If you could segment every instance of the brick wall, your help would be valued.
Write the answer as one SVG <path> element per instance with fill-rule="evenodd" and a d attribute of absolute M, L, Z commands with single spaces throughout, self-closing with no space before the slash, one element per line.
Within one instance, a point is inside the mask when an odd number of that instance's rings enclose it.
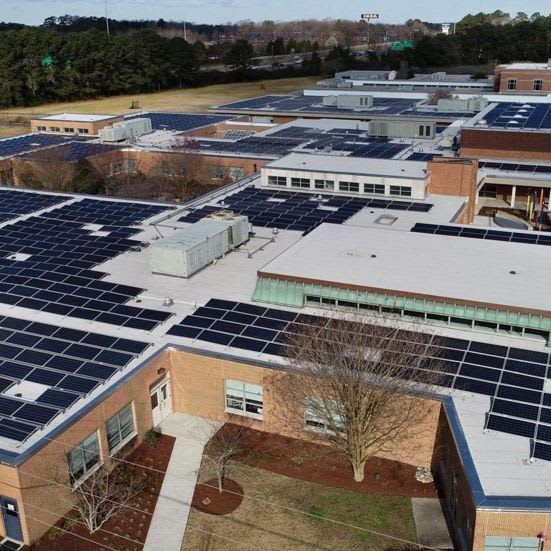
<path fill-rule="evenodd" d="M 164 368 L 170 373 L 170 354 L 164 353 L 142 369 L 96 407 L 75 422 L 66 430 L 42 448 L 16 469 L 4 466 L 0 472 L 0 489 L 4 495 L 15 497 L 18 501 L 26 544 L 34 541 L 50 528 L 47 524 L 53 524 L 70 509 L 71 494 L 70 490 L 56 483 L 69 484 L 66 455 L 72 448 L 98 429 L 102 458 L 108 462 L 108 451 L 105 426 L 106 421 L 132 401 L 134 406 L 135 424 L 138 435 L 136 442 L 140 441 L 143 435 L 152 425 L 152 421 L 149 388 L 159 378 L 158 369 Z M 20 491 L 6 487 L 8 481 L 17 481 Z M 26 519 L 26 514 L 37 520 Z"/>
<path fill-rule="evenodd" d="M 474 218 L 477 181 L 478 161 L 473 159 L 441 158 L 436 157 L 428 163 L 429 180 L 428 193 L 445 195 L 462 196 L 467 199 L 467 203 L 457 222 L 462 223 L 472 223 Z"/>

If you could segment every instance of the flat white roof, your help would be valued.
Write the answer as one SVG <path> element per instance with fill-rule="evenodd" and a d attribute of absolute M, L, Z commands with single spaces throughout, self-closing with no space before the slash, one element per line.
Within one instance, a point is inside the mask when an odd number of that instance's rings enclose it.
<path fill-rule="evenodd" d="M 292 153 L 280 159 L 267 164 L 262 168 L 294 170 L 302 171 L 382 176 L 399 178 L 426 179 L 426 164 L 413 161 L 378 159 L 372 159 L 333 155 Z"/>
<path fill-rule="evenodd" d="M 432 297 L 502 306 L 508 309 L 524 309 L 551 312 L 551 299 L 545 274 L 551 272 L 551 256 L 545 246 L 416 233 L 405 231 L 390 232 L 383 229 L 365 228 L 343 225 L 322 224 L 283 254 L 262 268 L 259 274 L 304 281 L 331 282 L 343 287 L 360 287 Z"/>
<path fill-rule="evenodd" d="M 73 122 L 97 122 L 109 119 L 118 117 L 118 115 L 87 114 L 75 113 L 61 113 L 63 114 L 50 115 L 37 118 L 40 120 L 60 121 Z"/>
<path fill-rule="evenodd" d="M 520 63 L 516 63 L 506 64 L 505 67 L 508 70 L 551 70 L 551 66 L 546 63 Z"/>

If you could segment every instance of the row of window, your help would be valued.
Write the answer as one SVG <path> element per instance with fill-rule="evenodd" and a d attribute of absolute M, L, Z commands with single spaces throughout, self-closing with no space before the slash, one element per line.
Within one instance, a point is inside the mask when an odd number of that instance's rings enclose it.
<path fill-rule="evenodd" d="M 225 408 L 227 413 L 242 415 L 260 420 L 263 419 L 263 386 L 230 379 L 225 379 Z M 332 431 L 344 428 L 344 422 L 338 410 L 336 403 L 330 400 L 324 400 L 317 398 L 310 398 L 306 400 L 305 409 L 305 426 L 320 430 Z"/>
<path fill-rule="evenodd" d="M 48 131 L 55 133 L 61 133 L 61 127 L 51 127 L 47 128 L 46 126 L 37 126 L 37 131 L 42 132 Z M 75 134 L 75 128 L 65 127 L 63 129 L 63 133 L 70 134 Z M 77 128 L 79 134 L 89 134 L 89 129 L 83 128 Z"/>
<path fill-rule="evenodd" d="M 340 191 L 356 193 L 360 193 L 361 188 L 363 193 L 384 195 L 387 193 L 385 184 L 378 184 L 364 183 L 362 189 L 360 183 L 356 182 L 342 181 L 337 182 L 339 192 Z M 388 195 L 407 197 L 411 197 L 413 189 L 409 186 L 404 186 L 390 185 L 388 191 Z M 335 191 L 335 181 L 324 179 L 314 179 L 314 189 L 322 191 Z M 311 180 L 307 178 L 292 177 L 289 185 L 293 188 L 311 189 Z M 284 176 L 269 175 L 268 178 L 268 185 L 278 187 L 287 187 L 288 182 L 288 178 Z"/>
<path fill-rule="evenodd" d="M 73 483 L 80 482 L 100 467 L 102 462 L 98 431 L 95 431 L 71 450 L 67 455 L 70 476 Z M 106 422 L 106 429 L 109 455 L 113 455 L 134 437 L 136 433 L 132 403 L 129 403 L 110 419 Z"/>
<path fill-rule="evenodd" d="M 541 79 L 534 79 L 533 82 L 533 91 L 542 91 L 543 89 L 543 80 Z M 511 90 L 512 91 L 517 90 L 517 86 L 518 82 L 517 79 L 508 79 L 507 82 L 507 90 Z"/>
<path fill-rule="evenodd" d="M 397 316 L 419 320 L 423 323 L 451 326 L 471 330 L 489 330 L 496 333 L 513 335 L 530 338 L 548 338 L 548 332 L 502 323 L 482 321 L 456 317 L 443 314 L 427 313 L 419 311 L 388 307 L 350 301 L 307 295 L 304 300 L 306 306 L 364 314 L 392 314 Z"/>

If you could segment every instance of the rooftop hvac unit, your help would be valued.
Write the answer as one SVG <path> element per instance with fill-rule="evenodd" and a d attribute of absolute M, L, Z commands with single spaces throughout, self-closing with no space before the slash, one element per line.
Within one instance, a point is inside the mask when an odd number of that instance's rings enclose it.
<path fill-rule="evenodd" d="M 212 215 L 184 229 L 173 232 L 169 237 L 151 243 L 151 271 L 156 274 L 187 278 L 212 263 L 243 243 L 248 239 L 249 231 L 248 219 L 244 216 L 237 215 L 229 211 L 222 212 Z"/>
<path fill-rule="evenodd" d="M 323 97 L 323 105 L 327 107 L 333 107 L 337 105 L 337 96 L 331 95 L 332 96 L 327 96 Z"/>
<path fill-rule="evenodd" d="M 148 133 L 152 132 L 152 126 L 151 119 L 143 117 L 144 118 L 139 118 L 126 120 L 120 123 L 116 123 L 111 126 L 103 128 L 99 132 L 100 137 L 103 142 L 117 142 L 135 138 Z"/>

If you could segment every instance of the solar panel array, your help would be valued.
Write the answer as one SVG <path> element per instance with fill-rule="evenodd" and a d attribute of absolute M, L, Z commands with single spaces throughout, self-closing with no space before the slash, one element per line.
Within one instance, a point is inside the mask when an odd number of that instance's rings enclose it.
<path fill-rule="evenodd" d="M 429 109 L 419 110 L 416 106 L 419 100 L 398 98 L 373 98 L 373 106 L 369 108 L 338 108 L 334 106 L 323 105 L 323 98 L 319 96 L 289 95 L 269 95 L 262 97 L 220 105 L 219 109 L 228 109 L 252 111 L 283 112 L 293 112 L 354 114 L 358 116 L 369 115 L 379 116 L 384 115 L 401 115 L 428 118 L 435 118 L 442 120 L 455 119 L 459 117 L 473 116 L 473 112 L 444 113 Z"/>
<path fill-rule="evenodd" d="M 163 206 L 86 199 L 41 215 L 18 221 L 0 228 L 0 303 L 7 304 L 60 315 L 73 317 L 141 330 L 149 331 L 170 317 L 170 313 L 125 304 L 143 291 L 139 288 L 102 280 L 107 274 L 91 268 L 143 244 L 129 238 L 140 230 L 123 226 L 136 223 L 164 210 Z M 89 223 L 98 224 L 90 229 L 82 226 Z M 116 224 L 111 226 L 102 225 L 109 222 Z M 101 225 L 101 232 L 97 232 L 96 228 Z"/>
<path fill-rule="evenodd" d="M 405 160 L 414 161 L 421 161 L 426 162 L 431 160 L 435 157 L 439 157 L 443 154 L 435 153 L 415 152 L 405 158 L 407 159 Z"/>
<path fill-rule="evenodd" d="M 219 123 L 228 120 L 228 116 L 215 115 L 176 113 L 159 113 L 150 112 L 133 115 L 129 115 L 125 116 L 125 120 L 129 120 L 137 118 L 149 118 L 152 123 L 153 130 L 166 130 L 178 132 L 183 132 L 210 125 Z"/>
<path fill-rule="evenodd" d="M 468 226 L 440 225 L 421 223 L 416 223 L 411 232 L 440 235 L 444 235 L 480 239 L 543 245 L 551 246 L 551 234 L 538 232 L 520 232 L 479 228 Z"/>
<path fill-rule="evenodd" d="M 481 394 L 492 398 L 486 428 L 530 438 L 533 445 L 532 454 L 540 459 L 551 460 L 551 395 L 544 390 L 545 381 L 551 377 L 549 353 L 461 339 L 434 336 L 430 337 L 430 349 L 438 360 L 432 367 L 440 373 L 438 384 L 444 387 Z M 213 299 L 169 330 L 168 335 L 188 338 L 249 351 L 280 356 L 285 354 L 285 344 L 292 333 L 300 329 L 300 325 L 311 323 L 313 316 L 256 305 Z"/>
<path fill-rule="evenodd" d="M 62 412 L 105 382 L 144 351 L 149 345 L 141 342 L 4 316 L 0 316 L 0 436 L 21 442 L 46 425 Z M 44 391 L 34 400 L 28 400 L 8 393 L 11 388 L 20 381 L 44 385 Z"/>
<path fill-rule="evenodd" d="M 121 146 L 101 143 L 80 141 L 75 141 L 54 147 L 27 152 L 23 154 L 23 158 L 30 159 L 34 158 L 50 160 L 53 159 L 61 161 L 73 162 L 83 159 L 92 157 L 116 150 Z"/>
<path fill-rule="evenodd" d="M 37 133 L 10 138 L 0 140 L 0 157 L 9 157 L 28 152 L 49 146 L 62 144 L 84 138 L 73 136 L 63 136 L 52 134 L 44 134 Z"/>
<path fill-rule="evenodd" d="M 538 104 L 500 103 L 483 116 L 489 128 L 520 129 L 551 129 L 551 105 L 547 104 Z"/>
<path fill-rule="evenodd" d="M 551 165 L 521 164 L 517 163 L 488 161 L 482 161 L 478 163 L 480 169 L 492 169 L 500 171 L 525 173 L 540 174 L 551 174 Z"/>
<path fill-rule="evenodd" d="M 208 215 L 226 208 L 248 217 L 250 222 L 256 226 L 295 230 L 305 232 L 310 231 L 322 223 L 328 222 L 338 224 L 342 223 L 365 207 L 374 208 L 427 212 L 432 208 L 430 204 L 380 199 L 358 198 L 330 195 L 322 195 L 321 203 L 318 195 L 280 191 L 270 191 L 252 187 L 248 187 L 235 194 L 227 196 L 215 206 L 206 206 L 196 210 L 179 219 L 179 221 L 193 223 Z"/>
<path fill-rule="evenodd" d="M 27 214 L 41 210 L 63 202 L 68 198 L 58 195 L 42 194 L 31 192 L 23 192 L 6 189 L 0 189 L 0 222 L 4 222 L 25 214 Z"/>

